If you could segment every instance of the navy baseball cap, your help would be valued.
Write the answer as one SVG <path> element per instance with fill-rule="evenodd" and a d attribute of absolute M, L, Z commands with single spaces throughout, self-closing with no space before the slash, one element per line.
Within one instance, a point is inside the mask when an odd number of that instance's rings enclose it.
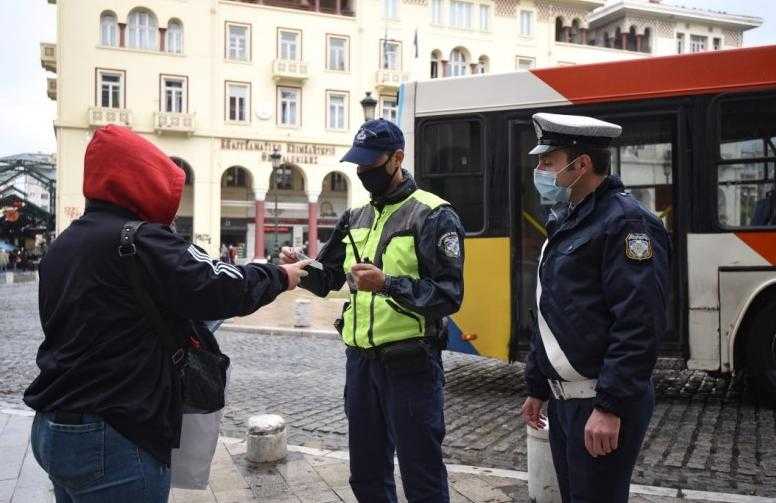
<path fill-rule="evenodd" d="M 390 121 L 381 118 L 374 120 L 368 121 L 361 126 L 354 139 L 352 147 L 339 162 L 349 162 L 363 166 L 369 166 L 374 165 L 383 153 L 404 149 L 405 145 L 403 133 L 397 125 Z"/>

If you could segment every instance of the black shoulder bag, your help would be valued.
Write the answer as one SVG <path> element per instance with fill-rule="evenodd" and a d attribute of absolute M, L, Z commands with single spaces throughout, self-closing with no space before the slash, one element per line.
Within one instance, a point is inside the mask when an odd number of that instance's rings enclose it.
<path fill-rule="evenodd" d="M 161 339 L 164 350 L 171 355 L 173 367 L 180 380 L 182 391 L 184 413 L 212 413 L 225 407 L 225 391 L 229 358 L 221 352 L 214 337 L 203 323 L 196 327 L 194 322 L 189 322 L 190 334 L 175 333 L 162 317 L 144 285 L 142 266 L 137 256 L 134 240 L 136 233 L 145 222 L 141 221 L 129 221 L 123 225 L 118 250 L 119 255 L 128 267 L 131 286 L 142 309 L 149 318 L 154 330 Z"/>

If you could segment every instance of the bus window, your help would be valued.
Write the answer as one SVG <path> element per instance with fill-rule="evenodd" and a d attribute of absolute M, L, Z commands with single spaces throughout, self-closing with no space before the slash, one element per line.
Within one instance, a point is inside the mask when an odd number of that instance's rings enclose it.
<path fill-rule="evenodd" d="M 743 227 L 776 226 L 776 95 L 767 95 L 754 98 L 738 99 L 727 99 L 721 102 L 719 110 L 720 118 L 719 159 L 717 163 L 718 197 L 717 202 L 719 224 L 728 227 Z"/>
<path fill-rule="evenodd" d="M 629 119 L 611 118 L 613 122 L 620 124 L 623 128 L 623 135 L 615 141 L 612 147 L 612 161 L 611 172 L 620 177 L 628 192 L 644 206 L 660 218 L 669 232 L 673 231 L 673 184 L 674 118 L 670 116 L 654 116 Z"/>
<path fill-rule="evenodd" d="M 416 175 L 419 186 L 444 198 L 451 203 L 459 215 L 468 234 L 483 232 L 485 226 L 484 207 L 484 194 L 482 160 L 482 128 L 479 121 L 467 119 L 433 123 L 424 126 L 420 138 L 420 165 L 416 169 Z"/>

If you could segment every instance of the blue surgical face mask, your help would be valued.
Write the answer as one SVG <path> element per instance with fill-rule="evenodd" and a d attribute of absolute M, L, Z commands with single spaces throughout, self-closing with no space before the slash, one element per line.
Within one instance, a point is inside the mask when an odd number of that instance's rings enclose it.
<path fill-rule="evenodd" d="M 534 171 L 534 184 L 542 199 L 552 202 L 554 204 L 561 203 L 565 203 L 569 201 L 572 187 L 578 182 L 582 175 L 567 187 L 562 187 L 557 185 L 557 176 L 567 170 L 580 157 L 577 157 L 558 172 L 552 172 L 535 168 Z"/>

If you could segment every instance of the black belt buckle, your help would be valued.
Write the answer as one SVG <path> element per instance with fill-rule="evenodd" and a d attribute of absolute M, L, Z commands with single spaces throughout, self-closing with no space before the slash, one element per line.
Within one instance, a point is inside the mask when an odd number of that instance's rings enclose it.
<path fill-rule="evenodd" d="M 83 414 L 79 413 L 62 411 L 55 411 L 52 416 L 52 421 L 57 424 L 73 425 L 77 425 L 82 423 L 83 418 Z"/>

